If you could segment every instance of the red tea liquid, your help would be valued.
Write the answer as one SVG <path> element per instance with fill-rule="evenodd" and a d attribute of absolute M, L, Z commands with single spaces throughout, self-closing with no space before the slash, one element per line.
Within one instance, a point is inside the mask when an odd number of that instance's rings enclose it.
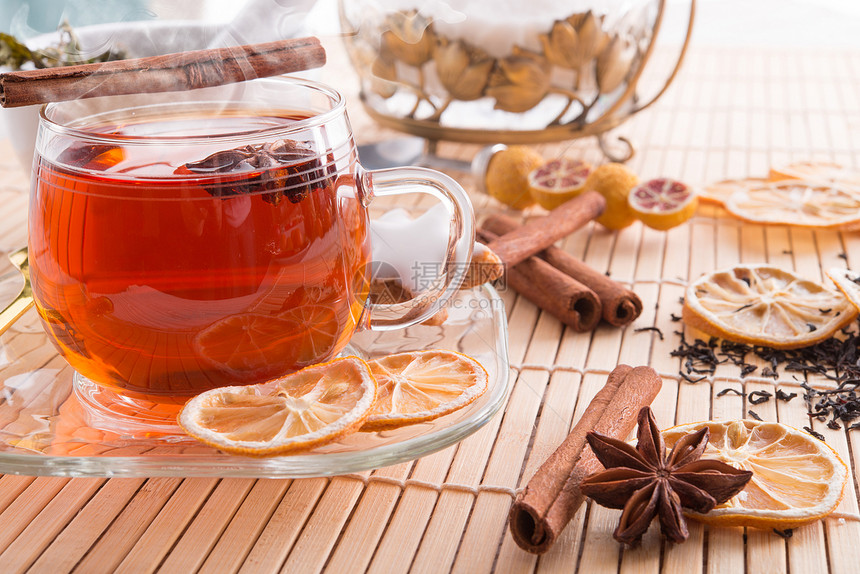
<path fill-rule="evenodd" d="M 193 173 L 186 168 L 218 150 L 181 148 L 174 146 L 74 146 L 59 153 L 57 162 L 39 161 L 31 200 L 29 262 L 37 309 L 60 352 L 78 372 L 97 383 L 136 397 L 159 402 L 179 402 L 204 390 L 225 385 L 258 383 L 332 357 L 344 347 L 360 318 L 366 296 L 369 249 L 366 215 L 348 173 L 348 162 L 324 153 L 292 164 L 257 169 L 246 165 L 231 173 Z M 114 134 L 174 134 L 253 130 L 258 124 L 292 124 L 298 117 L 211 117 L 203 115 L 100 128 Z"/>

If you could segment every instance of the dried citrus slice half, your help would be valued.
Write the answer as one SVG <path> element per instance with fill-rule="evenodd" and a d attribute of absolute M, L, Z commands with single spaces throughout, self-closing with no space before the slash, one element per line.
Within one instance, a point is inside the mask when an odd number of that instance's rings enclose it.
<path fill-rule="evenodd" d="M 533 199 L 541 206 L 548 210 L 552 210 L 583 192 L 585 182 L 591 171 L 591 165 L 584 161 L 568 158 L 558 158 L 547 162 L 530 172 L 528 178 L 530 192 Z"/>
<path fill-rule="evenodd" d="M 662 431 L 668 449 L 683 436 L 707 426 L 710 431 L 710 439 L 702 458 L 720 460 L 737 468 L 753 471 L 753 477 L 742 491 L 727 501 L 705 514 L 690 512 L 689 516 L 700 521 L 721 526 L 743 526 L 783 530 L 797 527 L 820 519 L 833 511 L 842 499 L 849 469 L 831 447 L 807 433 L 781 423 L 744 420 L 730 421 L 710 421 L 681 425 Z"/>
<path fill-rule="evenodd" d="M 857 310 L 840 294 L 812 281 L 807 280 L 781 269 L 765 265 L 740 265 L 732 268 L 705 274 L 687 286 L 682 314 L 685 323 L 706 333 L 736 342 L 761 345 L 782 349 L 798 348 L 811 345 L 829 337 L 857 316 Z"/>
<path fill-rule="evenodd" d="M 755 223 L 792 225 L 805 227 L 830 228 L 854 226 L 860 223 L 860 196 L 833 184 L 793 179 L 767 183 L 737 191 L 726 200 L 725 207 L 730 213 L 741 219 Z"/>
<path fill-rule="evenodd" d="M 726 202 L 731 195 L 738 191 L 742 191 L 748 188 L 766 183 L 770 180 L 763 178 L 749 177 L 751 178 L 733 179 L 727 179 L 715 182 L 702 187 L 698 194 L 701 201 L 722 205 Z"/>
<path fill-rule="evenodd" d="M 833 268 L 826 272 L 828 276 L 856 309 L 860 310 L 860 274 L 851 270 L 843 268 Z"/>
<path fill-rule="evenodd" d="M 773 181 L 792 179 L 800 179 L 812 181 L 842 183 L 854 186 L 860 186 L 860 171 L 854 170 L 833 162 L 815 161 L 800 161 L 785 166 L 773 167 L 769 170 L 769 179 Z"/>
<path fill-rule="evenodd" d="M 638 185 L 631 190 L 628 200 L 629 207 L 640 221 L 651 228 L 659 230 L 668 230 L 689 220 L 695 213 L 698 203 L 697 193 L 684 183 L 666 178 L 659 178 L 647 181 Z"/>
<path fill-rule="evenodd" d="M 443 350 L 429 350 L 395 354 L 379 358 L 369 362 L 370 368 L 378 383 L 379 388 L 377 400 L 372 412 L 360 430 L 365 431 L 379 431 L 429 421 L 455 411 L 471 403 L 486 391 L 488 384 L 488 374 L 481 364 L 473 358 L 456 352 Z"/>
<path fill-rule="evenodd" d="M 178 421 L 187 434 L 211 446 L 230 453 L 253 456 L 267 456 L 302 452 L 331 442 L 359 428 L 370 413 L 375 400 L 377 384 L 367 364 L 357 357 L 346 357 L 303 369 L 287 376 L 256 385 L 216 388 L 200 394 L 188 401 L 180 413 Z"/>

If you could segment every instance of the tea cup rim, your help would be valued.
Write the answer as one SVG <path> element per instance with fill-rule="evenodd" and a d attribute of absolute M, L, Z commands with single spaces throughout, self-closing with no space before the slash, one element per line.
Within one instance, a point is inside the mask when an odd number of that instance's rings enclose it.
<path fill-rule="evenodd" d="M 41 106 L 39 112 L 39 129 L 47 129 L 58 135 L 69 136 L 92 142 L 114 143 L 121 140 L 125 145 L 144 144 L 154 144 L 163 145 L 178 144 L 187 145 L 199 142 L 211 143 L 217 141 L 244 140 L 251 134 L 255 137 L 275 133 L 285 136 L 310 129 L 318 128 L 345 114 L 346 106 L 344 97 L 336 88 L 315 80 L 297 77 L 277 76 L 265 78 L 256 78 L 247 82 L 282 83 L 312 89 L 327 96 L 331 102 L 331 108 L 306 118 L 297 120 L 287 125 L 279 125 L 261 128 L 252 132 L 245 130 L 198 136 L 123 135 L 94 132 L 85 127 L 67 124 L 50 117 L 50 112 L 58 108 L 74 105 L 82 100 L 48 103 Z M 239 104 L 247 103 L 240 100 L 235 101 L 201 98 L 184 101 L 157 103 L 143 103 L 125 106 L 121 104 L 106 110 L 80 118 L 75 118 L 74 122 L 81 122 L 89 118 L 106 117 L 114 114 L 131 115 L 137 110 L 163 108 L 206 103 Z"/>

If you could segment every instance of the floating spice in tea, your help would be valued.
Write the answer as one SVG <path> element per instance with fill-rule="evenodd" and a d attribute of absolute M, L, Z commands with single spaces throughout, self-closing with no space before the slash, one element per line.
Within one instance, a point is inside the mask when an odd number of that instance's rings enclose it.
<path fill-rule="evenodd" d="M 199 161 L 186 163 L 182 168 L 189 172 L 208 176 L 223 174 L 229 176 L 220 180 L 217 185 L 204 186 L 211 195 L 222 198 L 265 191 L 262 199 L 276 206 L 284 196 L 292 203 L 298 203 L 315 190 L 327 187 L 335 171 L 332 157 L 327 158 L 327 164 L 323 164 L 318 153 L 307 143 L 284 139 L 260 144 L 248 145 L 233 149 L 216 152 Z"/>

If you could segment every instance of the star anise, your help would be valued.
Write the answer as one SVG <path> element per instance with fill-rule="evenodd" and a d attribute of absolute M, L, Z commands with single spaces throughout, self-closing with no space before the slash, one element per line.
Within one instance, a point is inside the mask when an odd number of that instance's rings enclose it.
<path fill-rule="evenodd" d="M 278 140 L 273 142 L 243 146 L 238 148 L 216 152 L 199 161 L 186 163 L 184 167 L 190 172 L 205 175 L 228 174 L 244 174 L 240 176 L 227 176 L 214 185 L 206 185 L 206 190 L 215 197 L 227 197 L 264 191 L 263 199 L 277 206 L 283 195 L 293 203 L 298 203 L 316 189 L 325 187 L 334 171 L 334 165 L 324 166 L 318 153 L 305 143 L 288 140 Z"/>
<path fill-rule="evenodd" d="M 709 430 L 707 426 L 678 440 L 667 456 L 664 440 L 650 408 L 646 406 L 638 414 L 637 443 L 635 447 L 628 443 L 592 432 L 587 434 L 587 440 L 597 458 L 607 470 L 590 475 L 581 482 L 581 491 L 601 505 L 624 510 L 613 536 L 620 542 L 633 545 L 639 542 L 655 516 L 659 518 L 663 535 L 674 542 L 683 542 L 689 535 L 682 507 L 705 514 L 741 491 L 752 476 L 752 472 L 737 469 L 718 460 L 700 459 L 709 441 Z"/>

